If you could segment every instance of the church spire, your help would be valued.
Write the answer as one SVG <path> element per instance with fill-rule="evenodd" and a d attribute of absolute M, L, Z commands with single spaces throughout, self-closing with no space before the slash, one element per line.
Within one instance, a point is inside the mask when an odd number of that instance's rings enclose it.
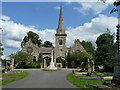
<path fill-rule="evenodd" d="M 64 25 L 63 20 L 62 10 L 62 6 L 60 6 L 60 11 L 59 20 L 58 24 L 57 33 L 65 33 Z"/>

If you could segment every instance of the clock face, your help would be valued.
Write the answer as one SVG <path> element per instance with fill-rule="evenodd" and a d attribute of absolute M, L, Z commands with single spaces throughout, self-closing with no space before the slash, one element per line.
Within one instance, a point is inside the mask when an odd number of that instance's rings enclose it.
<path fill-rule="evenodd" d="M 33 49 L 30 47 L 28 47 L 27 50 L 28 53 L 32 53 Z"/>

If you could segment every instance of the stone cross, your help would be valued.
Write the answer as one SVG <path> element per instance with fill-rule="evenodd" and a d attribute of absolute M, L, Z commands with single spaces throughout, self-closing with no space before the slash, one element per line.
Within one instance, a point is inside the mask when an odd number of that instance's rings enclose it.
<path fill-rule="evenodd" d="M 88 73 L 91 73 L 90 61 L 88 57 Z"/>
<path fill-rule="evenodd" d="M 12 74 L 14 71 L 14 57 L 12 60 L 11 66 L 11 70 L 10 70 Z"/>

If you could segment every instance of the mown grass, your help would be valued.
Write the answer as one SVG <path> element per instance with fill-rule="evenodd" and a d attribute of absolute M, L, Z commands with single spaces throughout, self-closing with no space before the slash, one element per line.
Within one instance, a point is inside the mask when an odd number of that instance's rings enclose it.
<path fill-rule="evenodd" d="M 13 73 L 5 73 L 1 74 L 4 76 L 2 76 L 2 80 L 0 80 L 0 85 L 5 85 L 12 82 L 22 79 L 28 76 L 30 74 L 28 72 L 22 71 L 16 71 Z M 1 84 L 1 82 L 2 82 L 2 83 Z"/>
<path fill-rule="evenodd" d="M 93 85 L 97 85 L 95 84 L 99 85 L 103 85 L 103 82 L 105 82 L 101 79 L 96 79 L 98 80 L 94 79 L 81 79 L 78 77 L 74 76 L 74 74 L 70 73 L 66 76 L 66 77 L 68 81 L 75 85 L 76 86 L 82 88 L 92 88 L 90 89 L 94 88 L 87 84 L 89 83 Z M 110 81 L 109 82 L 110 84 Z"/>

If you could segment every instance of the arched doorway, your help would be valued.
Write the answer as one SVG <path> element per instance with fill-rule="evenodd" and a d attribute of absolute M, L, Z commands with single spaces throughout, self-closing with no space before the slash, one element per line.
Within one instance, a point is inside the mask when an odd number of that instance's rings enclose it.
<path fill-rule="evenodd" d="M 36 62 L 36 57 L 34 55 L 33 60 L 33 62 Z"/>
<path fill-rule="evenodd" d="M 59 57 L 57 58 L 56 59 L 56 64 L 57 68 L 65 68 L 65 62 L 66 64 L 65 59 L 64 57 Z"/>
<path fill-rule="evenodd" d="M 51 58 L 49 57 L 44 57 L 43 60 L 43 68 L 45 68 L 49 66 L 51 61 Z"/>

